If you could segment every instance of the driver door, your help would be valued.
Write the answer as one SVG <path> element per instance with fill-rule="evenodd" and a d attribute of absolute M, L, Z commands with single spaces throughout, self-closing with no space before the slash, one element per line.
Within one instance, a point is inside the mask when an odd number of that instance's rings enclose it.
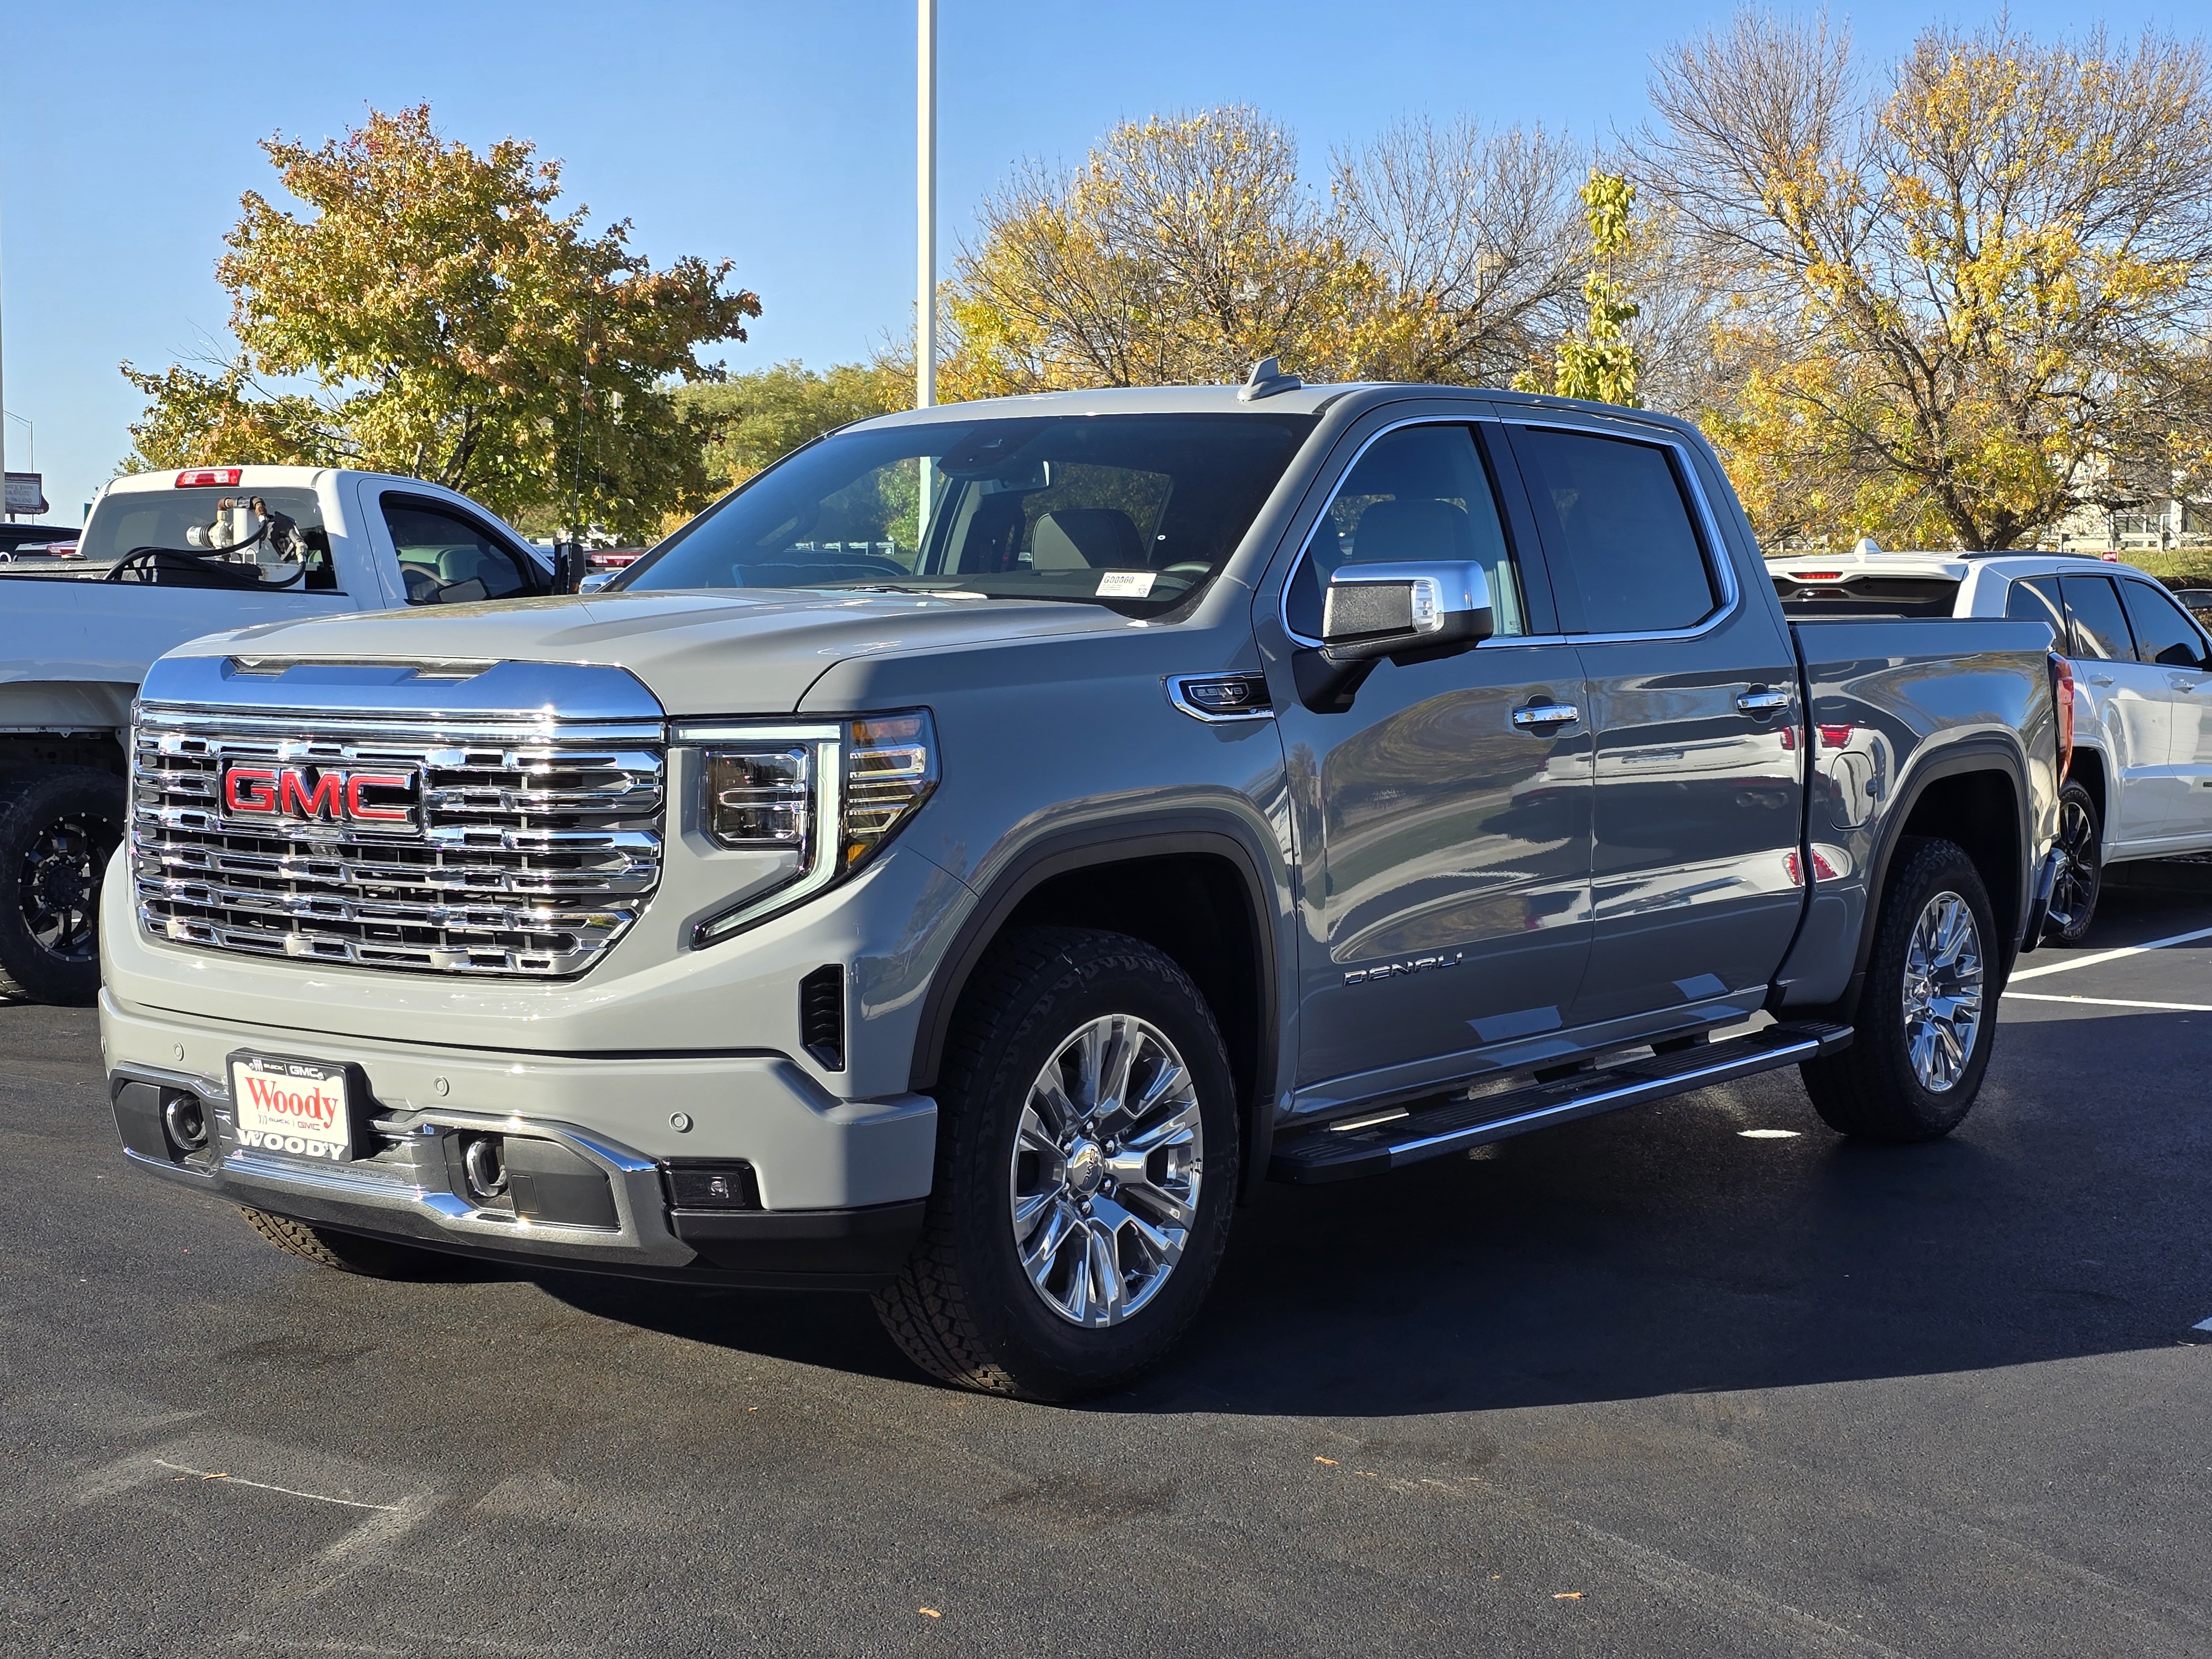
<path fill-rule="evenodd" d="M 1439 661 L 1376 666 L 1345 713 L 1315 713 L 1299 703 L 1286 659 L 1269 676 L 1295 803 L 1303 921 L 1299 1091 L 1311 1109 L 1465 1073 L 1472 1050 L 1543 1040 L 1565 1024 L 1589 958 L 1591 781 L 1580 660 L 1553 625 L 1549 586 L 1530 536 L 1511 535 L 1476 422 L 1462 420 L 1402 425 L 1372 436 L 1343 477 L 1288 576 L 1279 614 L 1292 651 L 1317 646 L 1322 586 L 1344 562 L 1480 562 L 1490 572 L 1497 635 L 1474 649 Z M 1530 720 L 1534 709 L 1565 710 L 1566 717 Z"/>

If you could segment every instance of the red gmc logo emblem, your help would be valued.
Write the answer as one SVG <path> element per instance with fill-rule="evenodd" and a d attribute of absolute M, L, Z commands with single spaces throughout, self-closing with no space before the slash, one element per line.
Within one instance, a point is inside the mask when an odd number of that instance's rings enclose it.
<path fill-rule="evenodd" d="M 222 814 L 231 819 L 313 822 L 371 826 L 416 827 L 420 779 L 418 771 L 351 771 L 326 768 L 233 764 L 224 769 L 222 781 Z"/>

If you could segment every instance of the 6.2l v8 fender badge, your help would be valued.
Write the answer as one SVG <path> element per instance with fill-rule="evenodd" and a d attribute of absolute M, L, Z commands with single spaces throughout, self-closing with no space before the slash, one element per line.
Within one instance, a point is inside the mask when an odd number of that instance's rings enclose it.
<path fill-rule="evenodd" d="M 1344 980 L 1345 986 L 1350 986 L 1407 975 L 1433 969 L 1444 969 L 1459 965 L 1464 952 L 1454 952 L 1449 956 L 1434 955 L 1399 962 L 1388 963 L 1367 969 L 1346 971 Z"/>

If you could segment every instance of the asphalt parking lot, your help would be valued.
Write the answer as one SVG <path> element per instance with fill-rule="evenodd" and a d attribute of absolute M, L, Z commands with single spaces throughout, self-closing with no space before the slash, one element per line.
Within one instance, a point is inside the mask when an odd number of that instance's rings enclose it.
<path fill-rule="evenodd" d="M 1790 1072 L 1533 1137 L 1375 1183 L 1271 1192 L 1244 1215 L 1205 1323 L 1139 1391 L 1074 1410 L 952 1394 L 910 1371 L 859 1298 L 694 1291 L 568 1278 L 390 1285 L 324 1273 L 262 1245 L 234 1212 L 128 1175 L 114 1146 L 90 1012 L 0 1006 L 0 1650 L 33 1654 L 1010 1654 L 2203 1655 L 2212 1646 L 2212 901 L 2118 889 L 2082 950 L 2032 957 L 2007 1003 L 1983 1103 L 1951 1140 L 1910 1151 L 1848 1147 L 1824 1129 Z"/>

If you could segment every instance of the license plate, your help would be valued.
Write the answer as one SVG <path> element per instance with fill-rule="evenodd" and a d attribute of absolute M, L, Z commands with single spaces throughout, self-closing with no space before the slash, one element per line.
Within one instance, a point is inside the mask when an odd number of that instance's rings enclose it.
<path fill-rule="evenodd" d="M 269 1152 L 324 1161 L 349 1161 L 354 1155 L 344 1066 L 248 1054 L 235 1054 L 230 1059 L 231 1095 L 240 1145 Z"/>

